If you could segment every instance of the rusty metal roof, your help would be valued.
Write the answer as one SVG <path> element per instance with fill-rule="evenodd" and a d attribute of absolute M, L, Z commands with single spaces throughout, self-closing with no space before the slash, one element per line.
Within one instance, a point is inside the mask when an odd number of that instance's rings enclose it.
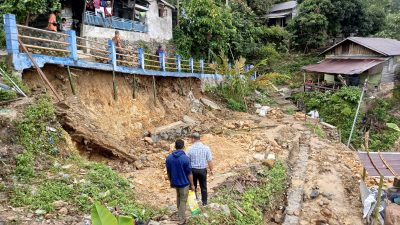
<path fill-rule="evenodd" d="M 330 47 L 321 53 L 322 54 L 332 49 L 346 41 L 351 41 L 365 47 L 385 56 L 396 56 L 400 55 L 400 41 L 394 39 L 382 38 L 376 38 L 356 37 L 350 37 Z"/>
<path fill-rule="evenodd" d="M 324 73 L 329 74 L 336 74 L 349 75 L 360 74 L 365 71 L 384 62 L 384 59 L 326 59 L 317 64 L 313 64 L 303 67 L 304 70 L 308 72 Z"/>
<path fill-rule="evenodd" d="M 273 5 L 273 6 L 270 11 L 270 13 L 284 10 L 287 10 L 291 9 L 296 8 L 297 4 L 297 1 L 287 1 L 289 2 L 285 2 Z"/>
<path fill-rule="evenodd" d="M 363 152 L 357 152 L 361 162 L 368 173 L 369 176 L 379 176 L 381 175 L 385 177 L 397 177 L 400 173 L 400 152 L 369 152 L 371 153 Z"/>

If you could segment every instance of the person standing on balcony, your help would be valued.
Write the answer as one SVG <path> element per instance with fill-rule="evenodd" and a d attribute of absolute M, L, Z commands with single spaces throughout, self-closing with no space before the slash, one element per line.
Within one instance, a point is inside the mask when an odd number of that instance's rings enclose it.
<path fill-rule="evenodd" d="M 156 49 L 156 53 L 155 53 L 157 56 L 157 61 L 159 61 L 160 65 L 160 69 L 162 69 L 162 58 L 160 57 L 163 52 L 164 54 L 164 51 L 161 44 L 160 46 L 159 44 L 157 51 Z"/>
<path fill-rule="evenodd" d="M 112 8 L 112 4 L 111 1 L 107 1 L 106 5 L 107 5 L 104 12 L 106 17 L 112 17 L 113 13 L 111 12 L 113 12 Z"/>
<path fill-rule="evenodd" d="M 49 15 L 49 16 L 47 29 L 51 31 L 53 31 L 57 32 L 57 16 L 58 16 L 60 12 L 57 10 L 53 12 Z"/>
<path fill-rule="evenodd" d="M 121 59 L 123 58 L 122 55 L 118 55 L 119 54 L 123 54 L 122 46 L 121 41 L 120 35 L 119 31 L 115 31 L 115 35 L 112 39 L 113 43 L 114 41 L 116 52 L 117 54 L 117 59 Z"/>
<path fill-rule="evenodd" d="M 210 148 L 202 143 L 200 140 L 200 133 L 193 133 L 191 138 L 194 144 L 190 147 L 188 153 L 188 157 L 190 158 L 192 170 L 194 184 L 196 192 L 197 197 L 197 184 L 199 181 L 201 192 L 201 198 L 203 206 L 207 205 L 208 194 L 207 193 L 207 167 L 209 170 L 211 175 L 213 175 L 213 167 L 212 154 Z"/>

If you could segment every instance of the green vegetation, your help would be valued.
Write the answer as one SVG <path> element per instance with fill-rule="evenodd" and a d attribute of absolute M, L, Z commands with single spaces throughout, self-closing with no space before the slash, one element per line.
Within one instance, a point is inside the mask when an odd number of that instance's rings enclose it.
<path fill-rule="evenodd" d="M 148 220 L 155 212 L 153 208 L 148 208 L 135 202 L 135 196 L 129 181 L 123 178 L 107 166 L 101 163 L 87 162 L 76 153 L 63 151 L 64 138 L 62 129 L 56 120 L 54 108 L 49 97 L 42 97 L 25 110 L 24 118 L 16 123 L 17 142 L 24 147 L 24 152 L 16 157 L 15 175 L 17 179 L 11 188 L 11 205 L 18 207 L 26 206 L 33 210 L 41 209 L 47 213 L 55 210 L 54 201 L 64 201 L 78 209 L 80 213 L 87 213 L 91 210 L 93 203 L 98 201 L 109 206 L 118 206 L 121 213 L 137 218 Z"/>
<path fill-rule="evenodd" d="M 30 20 L 30 16 L 38 15 L 43 14 L 47 14 L 50 12 L 61 8 L 61 4 L 59 0 L 39 0 L 41 1 L 35 0 L 4 0 L 0 7 L 0 16 L 7 13 L 11 13 L 16 15 L 19 22 L 24 24 Z"/>
<path fill-rule="evenodd" d="M 307 121 L 305 125 L 311 129 L 313 130 L 314 134 L 315 134 L 320 138 L 326 138 L 326 135 L 324 131 L 318 123 L 314 123 Z"/>
<path fill-rule="evenodd" d="M 14 75 L 7 69 L 6 65 L 2 62 L 0 62 L 0 70 L 5 72 L 8 78 L 3 77 L 0 74 L 0 81 L 10 87 L 14 87 L 13 83 L 8 79 L 9 77 L 13 82 L 19 86 L 24 93 L 29 94 L 29 88 L 23 83 L 21 79 Z M 1 90 L 0 88 L 0 101 L 4 101 L 11 100 L 17 98 L 17 93 L 13 90 Z"/>
<path fill-rule="evenodd" d="M 293 45 L 298 49 L 306 52 L 326 45 L 329 38 L 334 38 L 342 35 L 346 38 L 352 34 L 359 36 L 365 36 L 376 33 L 381 30 L 385 22 L 385 15 L 390 9 L 389 5 L 377 0 L 306 0 L 300 1 L 299 10 L 299 15 L 289 24 L 289 29 L 293 34 Z"/>
<path fill-rule="evenodd" d="M 361 89 L 357 87 L 344 87 L 336 92 L 308 92 L 299 94 L 295 96 L 296 101 L 304 98 L 305 106 L 307 111 L 311 111 L 313 109 L 317 109 L 319 112 L 321 118 L 326 122 L 334 125 L 340 129 L 342 136 L 342 140 L 346 140 L 348 139 L 357 106 L 359 98 L 361 93 Z M 353 135 L 353 140 L 360 138 L 361 134 L 357 133 L 356 135 Z M 360 115 L 358 121 L 361 122 L 361 117 Z"/>
<path fill-rule="evenodd" d="M 389 123 L 400 124 L 400 118 L 391 115 L 390 111 L 398 101 L 400 95 L 396 94 L 392 99 L 372 99 L 374 100 L 364 99 L 366 106 L 362 108 L 357 119 L 356 128 L 352 138 L 352 143 L 358 148 L 362 148 L 364 135 L 365 131 L 369 130 L 369 149 L 372 151 L 387 151 L 391 150 L 394 144 L 400 136 L 400 132 L 394 130 L 386 125 Z M 341 131 L 342 136 L 341 139 L 347 141 L 351 128 L 360 95 L 361 88 L 356 87 L 345 87 L 336 92 L 308 92 L 295 96 L 296 100 L 304 99 L 307 112 L 313 109 L 318 110 L 323 120 L 338 127 Z M 314 130 L 319 133 L 318 128 L 313 126 Z"/>
<path fill-rule="evenodd" d="M 370 103 L 369 109 L 367 110 L 366 115 L 367 120 L 364 126 L 364 130 L 369 130 L 369 149 L 373 151 L 392 151 L 393 146 L 400 136 L 400 132 L 390 127 L 390 123 L 395 125 L 400 124 L 400 118 L 394 116 L 390 114 L 390 110 L 397 105 L 399 99 L 395 96 L 394 98 L 390 99 L 377 99 Z"/>
<path fill-rule="evenodd" d="M 0 22 L 0 49 L 5 47 L 6 43 L 5 37 L 4 26 L 2 19 Z"/>
<path fill-rule="evenodd" d="M 4 101 L 11 100 L 17 98 L 17 95 L 15 91 L 9 90 L 4 90 L 0 89 L 0 101 Z"/>
<path fill-rule="evenodd" d="M 254 186 L 250 185 L 244 188 L 243 193 L 235 189 L 235 185 L 231 185 L 219 191 L 216 197 L 212 201 L 212 202 L 228 206 L 232 214 L 227 215 L 209 208 L 206 211 L 209 217 L 205 218 L 200 215 L 191 219 L 189 224 L 204 225 L 208 224 L 217 225 L 226 225 L 230 224 L 233 225 L 262 224 L 263 220 L 263 213 L 268 210 L 271 210 L 275 205 L 274 204 L 283 198 L 286 186 L 286 170 L 284 166 L 281 162 L 276 162 L 273 168 L 269 170 L 265 168 L 261 171 L 257 177 L 259 184 Z"/>
<path fill-rule="evenodd" d="M 386 22 L 382 30 L 376 35 L 380 37 L 381 37 L 397 39 L 400 40 L 400 13 L 398 12 L 396 13 L 392 13 L 387 15 L 386 20 Z"/>

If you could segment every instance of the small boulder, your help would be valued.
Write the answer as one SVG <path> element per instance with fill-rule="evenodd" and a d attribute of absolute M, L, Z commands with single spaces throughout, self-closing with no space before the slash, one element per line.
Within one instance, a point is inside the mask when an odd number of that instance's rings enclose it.
<path fill-rule="evenodd" d="M 160 222 L 154 221 L 155 220 L 150 220 L 148 223 L 148 225 L 160 225 Z"/>
<path fill-rule="evenodd" d="M 205 105 L 214 110 L 221 110 L 221 107 L 212 101 L 205 98 L 201 98 L 200 101 Z"/>
<path fill-rule="evenodd" d="M 145 136 L 144 141 L 149 144 L 153 144 L 153 139 L 150 137 L 146 137 Z"/>
<path fill-rule="evenodd" d="M 37 215 L 43 215 L 47 212 L 46 211 L 41 209 L 37 209 L 34 213 Z"/>
<path fill-rule="evenodd" d="M 134 162 L 134 165 L 137 170 L 139 170 L 143 168 L 143 164 L 138 160 Z"/>
<path fill-rule="evenodd" d="M 68 203 L 61 200 L 59 201 L 57 201 L 53 202 L 53 207 L 57 210 L 58 210 L 62 208 L 67 206 L 68 204 Z"/>
<path fill-rule="evenodd" d="M 65 207 L 64 207 L 60 209 L 59 212 L 61 215 L 64 215 L 68 214 L 68 209 Z"/>
<path fill-rule="evenodd" d="M 281 212 L 277 212 L 276 214 L 275 212 L 274 218 L 273 218 L 276 223 L 281 224 L 283 221 L 283 216 Z"/>
<path fill-rule="evenodd" d="M 229 208 L 228 205 L 221 205 L 220 207 L 224 215 L 225 214 L 227 216 L 229 216 L 231 213 Z"/>
<path fill-rule="evenodd" d="M 265 154 L 256 153 L 258 154 L 254 154 L 253 157 L 255 159 L 259 161 L 261 161 L 265 160 Z"/>
<path fill-rule="evenodd" d="M 193 118 L 189 116 L 185 115 L 183 118 L 183 122 L 187 123 L 188 124 L 192 124 L 190 125 L 195 124 L 196 124 L 199 122 Z"/>
<path fill-rule="evenodd" d="M 327 209 L 328 208 L 324 208 L 320 211 L 322 215 L 329 218 L 332 217 L 332 213 L 331 210 Z"/>

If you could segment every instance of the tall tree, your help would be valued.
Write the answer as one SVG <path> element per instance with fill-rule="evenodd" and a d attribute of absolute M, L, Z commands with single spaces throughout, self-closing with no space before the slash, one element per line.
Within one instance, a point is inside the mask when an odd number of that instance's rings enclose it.
<path fill-rule="evenodd" d="M 177 46 L 178 52 L 183 55 L 188 56 L 192 53 L 198 57 L 206 58 L 209 54 L 209 50 L 218 53 L 221 51 L 227 53 L 229 47 L 228 43 L 232 36 L 236 34 L 236 30 L 232 23 L 232 15 L 229 9 L 224 6 L 219 6 L 212 0 L 192 0 L 188 3 L 183 5 L 183 9 L 180 18 L 180 26 L 175 30 L 174 37 L 174 41 Z"/>
<path fill-rule="evenodd" d="M 398 40 L 400 40 L 400 13 L 392 13 L 394 14 L 389 14 L 386 19 L 385 26 L 384 24 L 383 30 L 378 33 L 377 36 L 381 37 L 397 39 Z"/>
<path fill-rule="evenodd" d="M 25 22 L 29 16 L 42 14 L 46 14 L 57 9 L 60 9 L 61 5 L 60 0 L 5 0 L 0 6 L 0 15 L 7 13 L 11 13 L 16 15 L 19 22 Z"/>

